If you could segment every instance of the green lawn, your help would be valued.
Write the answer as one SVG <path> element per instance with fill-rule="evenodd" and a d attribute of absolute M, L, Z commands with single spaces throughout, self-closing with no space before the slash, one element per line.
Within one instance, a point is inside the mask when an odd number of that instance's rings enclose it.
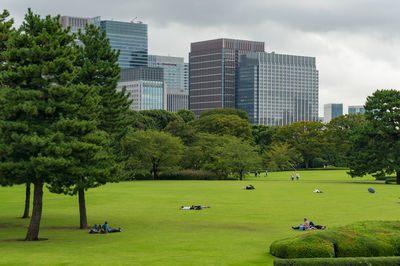
<path fill-rule="evenodd" d="M 0 265 L 66 265 L 70 264 L 89 265 L 251 265 L 255 264 L 272 265 L 273 257 L 267 252 L 272 241 L 298 234 L 290 226 L 299 224 L 305 216 L 318 224 L 326 224 L 329 228 L 363 220 L 398 220 L 400 216 L 398 200 L 399 195 L 397 186 L 393 185 L 347 182 L 329 182 L 329 180 L 352 180 L 341 170 L 334 171 L 303 171 L 299 182 L 289 180 L 290 173 L 269 173 L 268 177 L 254 178 L 244 181 L 140 181 L 111 184 L 87 191 L 88 221 L 92 224 L 108 221 L 111 227 L 119 226 L 124 230 L 120 233 L 101 235 L 91 235 L 85 230 L 78 230 L 78 198 L 45 192 L 44 207 L 40 236 L 50 240 L 35 242 L 9 241 L 10 239 L 23 238 L 29 221 L 17 218 L 23 212 L 24 187 L 0 188 Z M 199 211 L 190 210 L 180 211 L 179 206 L 194 204 L 210 205 L 212 208 Z M 253 191 L 244 191 L 239 189 L 250 183 L 257 188 Z M 367 193 L 368 186 L 376 189 L 376 194 Z M 316 188 L 323 190 L 322 194 L 311 193 Z"/>

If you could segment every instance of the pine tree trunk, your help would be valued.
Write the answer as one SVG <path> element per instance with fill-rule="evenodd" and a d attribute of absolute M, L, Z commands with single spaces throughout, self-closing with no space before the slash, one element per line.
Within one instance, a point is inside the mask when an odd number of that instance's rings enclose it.
<path fill-rule="evenodd" d="M 42 210 L 43 188 L 43 181 L 35 181 L 34 184 L 34 189 L 33 208 L 32 215 L 25 240 L 28 241 L 34 241 L 39 240 L 38 235 L 39 235 L 40 223 L 42 214 Z"/>
<path fill-rule="evenodd" d="M 400 184 L 400 171 L 396 171 L 396 184 Z"/>
<path fill-rule="evenodd" d="M 22 217 L 23 219 L 25 218 L 29 218 L 30 201 L 30 182 L 29 182 L 27 183 L 26 184 L 26 191 L 25 206 L 24 213 Z"/>
<path fill-rule="evenodd" d="M 80 229 L 86 229 L 88 228 L 86 211 L 85 196 L 85 194 L 84 189 L 79 189 L 79 193 L 78 195 L 79 199 L 79 203 L 80 221 Z"/>

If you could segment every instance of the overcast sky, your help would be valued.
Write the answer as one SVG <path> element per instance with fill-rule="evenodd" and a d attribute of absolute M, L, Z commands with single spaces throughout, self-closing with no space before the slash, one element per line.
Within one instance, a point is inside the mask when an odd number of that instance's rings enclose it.
<path fill-rule="evenodd" d="M 127 22 L 135 18 L 148 25 L 149 41 L 149 54 L 178 56 L 187 59 L 191 42 L 219 38 L 231 38 L 264 41 L 267 52 L 273 52 L 316 57 L 320 80 L 319 87 L 319 116 L 323 116 L 323 104 L 328 103 L 343 103 L 346 114 L 348 105 L 363 105 L 367 96 L 377 89 L 400 89 L 400 1 L 396 0 L 112 0 L 78 0 L 59 1 L 55 0 L 0 0 L 0 8 L 9 10 L 17 25 L 21 23 L 28 7 L 38 14 L 65 15 L 87 17 L 100 16 L 104 19 L 113 19 Z"/>

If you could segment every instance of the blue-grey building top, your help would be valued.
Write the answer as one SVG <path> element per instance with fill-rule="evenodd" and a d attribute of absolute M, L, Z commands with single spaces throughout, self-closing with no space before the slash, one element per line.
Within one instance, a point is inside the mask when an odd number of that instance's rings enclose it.
<path fill-rule="evenodd" d="M 106 31 L 106 35 L 110 42 L 111 47 L 116 50 L 120 51 L 118 62 L 121 68 L 125 68 L 137 66 L 147 66 L 148 62 L 148 29 L 147 24 L 130 22 L 126 22 L 107 20 L 101 20 L 100 25 L 101 29 Z"/>

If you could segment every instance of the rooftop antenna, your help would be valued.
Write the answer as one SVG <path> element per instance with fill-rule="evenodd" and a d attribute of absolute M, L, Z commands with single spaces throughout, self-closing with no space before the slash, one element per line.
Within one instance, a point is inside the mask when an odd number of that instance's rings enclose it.
<path fill-rule="evenodd" d="M 134 22 L 138 17 L 137 16 L 130 21 L 132 23 L 136 23 Z"/>

